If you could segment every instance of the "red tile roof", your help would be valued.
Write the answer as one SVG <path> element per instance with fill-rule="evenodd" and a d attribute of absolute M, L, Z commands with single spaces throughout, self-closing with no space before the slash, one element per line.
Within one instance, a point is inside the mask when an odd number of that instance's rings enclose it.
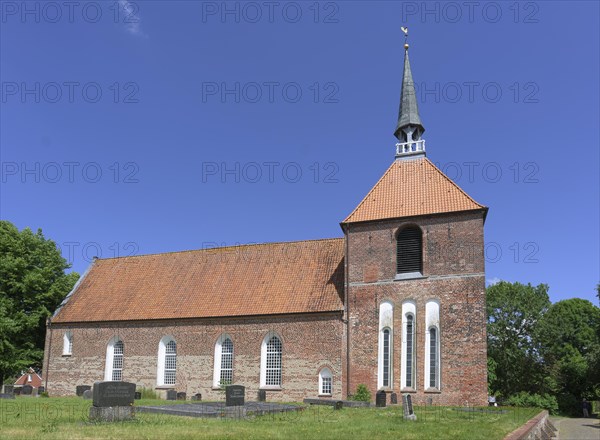
<path fill-rule="evenodd" d="M 395 160 L 381 178 L 355 209 L 342 223 L 350 223 L 434 214 L 472 210 L 486 210 L 485 206 L 476 202 L 470 197 L 426 158 L 410 160 Z"/>
<path fill-rule="evenodd" d="M 339 311 L 343 309 L 343 271 L 344 239 L 336 239 L 250 245 L 96 260 L 51 320 L 56 323 L 137 320 L 261 315 Z"/>

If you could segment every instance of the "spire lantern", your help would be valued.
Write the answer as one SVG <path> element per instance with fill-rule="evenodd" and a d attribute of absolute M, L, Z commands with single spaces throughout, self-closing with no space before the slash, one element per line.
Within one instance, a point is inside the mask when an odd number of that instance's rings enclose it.
<path fill-rule="evenodd" d="M 407 42 L 408 34 L 408 30 L 405 26 L 401 28 L 405 35 L 405 42 L 404 46 L 405 52 L 401 97 L 399 110 L 398 123 L 394 134 L 399 141 L 396 145 L 396 158 L 398 159 L 406 157 L 425 156 L 425 142 L 422 135 L 425 130 L 419 115 L 415 89 L 411 71 L 408 53 L 409 46 Z"/>

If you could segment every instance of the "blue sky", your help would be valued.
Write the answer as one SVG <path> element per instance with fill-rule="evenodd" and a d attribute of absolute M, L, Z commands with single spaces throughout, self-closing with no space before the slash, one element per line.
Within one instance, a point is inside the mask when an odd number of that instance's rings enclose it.
<path fill-rule="evenodd" d="M 393 160 L 403 56 L 401 24 L 410 27 L 410 54 L 429 158 L 479 202 L 490 207 L 485 229 L 487 279 L 549 284 L 552 301 L 578 296 L 595 302 L 599 265 L 599 2 L 479 2 L 468 7 L 462 2 L 210 2 L 190 1 L 82 2 L 70 8 L 61 2 L 4 2 L 0 3 L 1 147 L 0 217 L 22 227 L 40 228 L 59 244 L 76 271 L 84 272 L 92 256 L 110 257 L 259 242 L 341 237 L 339 224 L 371 188 Z"/>

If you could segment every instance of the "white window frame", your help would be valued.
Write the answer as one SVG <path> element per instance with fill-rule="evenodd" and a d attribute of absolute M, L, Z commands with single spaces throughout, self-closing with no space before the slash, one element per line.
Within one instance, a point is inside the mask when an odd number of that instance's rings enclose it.
<path fill-rule="evenodd" d="M 260 375 L 260 389 L 281 389 L 283 381 L 283 353 L 284 347 L 282 338 L 278 334 L 274 332 L 269 332 L 264 338 L 261 345 L 261 352 Z M 280 374 L 279 376 L 280 380 L 278 385 L 266 385 L 267 371 L 267 346 L 269 342 L 274 336 L 279 339 L 281 347 L 280 358 Z"/>
<path fill-rule="evenodd" d="M 213 388 L 221 388 L 221 378 L 223 347 L 223 343 L 228 339 L 233 343 L 233 339 L 227 334 L 222 334 L 215 343 L 214 358 L 213 386 Z M 233 380 L 233 366 L 234 358 L 235 346 L 233 346 L 232 353 L 232 382 Z"/>
<path fill-rule="evenodd" d="M 331 396 L 333 391 L 333 377 L 332 373 L 330 369 L 325 367 L 320 370 L 319 375 L 319 395 L 326 396 Z M 324 387 L 329 383 L 328 387 L 329 391 Z"/>
<path fill-rule="evenodd" d="M 164 336 L 159 343 L 158 353 L 157 372 L 157 386 L 168 386 L 175 385 L 176 381 L 172 384 L 165 384 L 165 370 L 166 348 L 167 344 L 172 341 L 177 344 L 175 339 L 171 336 Z"/>
<path fill-rule="evenodd" d="M 401 361 L 401 389 L 417 389 L 416 380 L 416 333 L 417 335 L 416 305 L 414 301 L 410 300 L 402 303 L 402 338 Z M 407 330 L 408 324 L 408 316 L 412 316 L 413 320 L 412 337 L 412 351 L 411 355 L 412 375 L 410 387 L 408 384 L 407 370 L 408 360 L 408 334 Z"/>
<path fill-rule="evenodd" d="M 105 369 L 104 378 L 105 381 L 113 381 L 114 361 L 115 356 L 114 353 L 114 349 L 117 342 L 124 343 L 118 336 L 114 336 L 114 337 L 110 339 L 108 344 L 107 344 Z M 123 369 L 121 366 L 120 371 L 121 369 L 121 373 Z M 122 375 L 121 378 L 122 381 Z"/>
<path fill-rule="evenodd" d="M 424 390 L 441 390 L 441 337 L 439 313 L 439 302 L 436 300 L 431 300 L 426 303 L 426 325 L 424 355 L 425 353 Z M 430 344 L 430 331 L 433 327 L 436 331 L 436 351 L 435 356 L 437 361 L 436 364 L 435 379 L 436 384 L 435 388 L 430 386 L 430 375 L 431 371 L 430 364 L 431 357 Z"/>
<path fill-rule="evenodd" d="M 384 388 L 389 389 L 393 389 L 393 309 L 393 305 L 390 301 L 385 301 L 380 304 L 379 311 L 379 333 L 378 356 L 378 389 Z M 388 362 L 388 384 L 384 386 L 384 330 L 389 330 Z"/>
<path fill-rule="evenodd" d="M 64 333 L 63 338 L 63 355 L 72 355 L 73 341 L 73 333 L 69 330 Z"/>

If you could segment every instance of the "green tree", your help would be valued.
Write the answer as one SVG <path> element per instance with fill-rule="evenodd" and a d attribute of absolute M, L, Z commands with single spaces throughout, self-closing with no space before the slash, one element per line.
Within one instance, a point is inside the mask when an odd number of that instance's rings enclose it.
<path fill-rule="evenodd" d="M 540 343 L 541 353 L 549 380 L 548 384 L 551 391 L 557 395 L 560 409 L 564 412 L 574 412 L 579 411 L 581 398 L 595 399 L 600 397 L 600 379 L 599 375 L 600 341 L 598 330 L 600 323 L 600 308 L 595 306 L 589 301 L 577 298 L 573 298 L 554 303 L 540 321 L 536 335 Z"/>
<path fill-rule="evenodd" d="M 511 283 L 503 281 L 487 288 L 486 293 L 486 305 L 488 321 L 487 327 L 488 333 L 488 351 L 489 391 L 505 398 L 523 391 L 534 393 L 542 392 L 544 382 L 538 345 L 533 337 L 536 325 L 551 304 L 548 295 L 548 286 L 543 284 L 534 287 L 530 284 Z"/>
<path fill-rule="evenodd" d="M 70 266 L 62 256 L 55 243 L 45 238 L 40 229 L 34 234 L 28 227 L 20 231 L 9 221 L 0 221 L 0 387 L 7 376 L 17 374 L 23 369 L 30 366 L 41 367 L 43 355 L 46 325 L 46 319 L 51 315 L 75 284 L 79 277 L 77 273 L 64 273 Z"/>

